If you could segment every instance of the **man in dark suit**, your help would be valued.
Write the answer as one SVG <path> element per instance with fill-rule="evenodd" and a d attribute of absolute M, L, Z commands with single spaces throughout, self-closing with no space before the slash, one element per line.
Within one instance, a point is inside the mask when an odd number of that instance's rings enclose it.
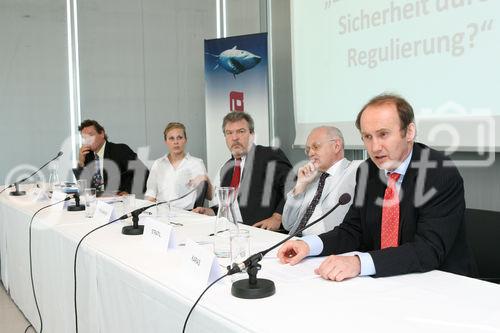
<path fill-rule="evenodd" d="M 117 144 L 108 141 L 104 128 L 96 120 L 84 120 L 78 128 L 83 138 L 83 144 L 79 152 L 79 157 L 78 166 L 73 171 L 77 179 L 83 178 L 88 180 L 88 186 L 94 187 L 101 192 L 105 191 L 110 193 L 116 191 L 120 195 L 124 195 L 132 192 L 134 187 L 136 194 L 144 193 L 144 186 L 147 175 L 147 168 L 137 159 L 137 155 L 130 147 L 125 144 Z M 134 184 L 134 175 L 138 175 L 135 178 Z"/>
<path fill-rule="evenodd" d="M 370 158 L 358 168 L 354 202 L 342 223 L 334 229 L 319 236 L 306 236 L 302 240 L 286 242 L 277 254 L 281 262 L 295 264 L 308 255 L 330 255 L 315 271 L 325 279 L 340 281 L 360 275 L 387 276 L 438 269 L 462 275 L 474 275 L 475 267 L 466 240 L 464 224 L 465 199 L 463 181 L 457 169 L 445 155 L 422 144 L 414 142 L 416 131 L 412 107 L 401 97 L 394 95 L 380 95 L 368 102 L 359 113 L 356 123 Z M 354 252 L 344 256 L 334 255 L 347 252 Z"/>
<path fill-rule="evenodd" d="M 285 183 L 292 166 L 280 148 L 267 147 L 253 144 L 254 138 L 254 122 L 249 114 L 242 112 L 230 112 L 224 118 L 222 127 L 227 146 L 232 156 L 220 169 L 218 176 L 214 182 L 215 186 L 235 187 L 238 191 L 236 215 L 236 219 L 246 224 L 271 230 L 278 230 L 281 225 L 281 217 L 284 205 L 285 195 Z M 198 207 L 194 212 L 210 215 L 214 215 L 217 207 L 208 208 Z"/>

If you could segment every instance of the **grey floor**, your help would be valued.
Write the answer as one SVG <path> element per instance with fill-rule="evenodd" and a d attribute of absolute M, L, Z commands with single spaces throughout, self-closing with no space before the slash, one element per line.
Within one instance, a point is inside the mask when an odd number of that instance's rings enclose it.
<path fill-rule="evenodd" d="M 0 333 L 24 333 L 25 330 L 29 323 L 11 299 L 7 293 L 2 283 L 0 281 Z M 35 331 L 31 327 L 28 331 L 28 333 L 31 333 Z"/>

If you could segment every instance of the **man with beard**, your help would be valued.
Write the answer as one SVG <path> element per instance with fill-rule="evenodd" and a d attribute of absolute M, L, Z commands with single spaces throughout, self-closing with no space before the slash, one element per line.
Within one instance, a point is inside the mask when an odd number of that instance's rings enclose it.
<path fill-rule="evenodd" d="M 231 153 L 231 158 L 222 165 L 214 182 L 215 187 L 233 187 L 238 191 L 235 210 L 236 218 L 239 222 L 270 230 L 278 230 L 281 225 L 281 217 L 283 210 L 285 198 L 285 182 L 292 167 L 289 161 L 281 149 L 263 146 L 254 144 L 254 121 L 249 114 L 242 112 L 230 112 L 224 117 L 222 127 L 227 146 Z M 208 215 L 215 215 L 218 206 L 209 208 L 199 207 L 192 211 Z"/>

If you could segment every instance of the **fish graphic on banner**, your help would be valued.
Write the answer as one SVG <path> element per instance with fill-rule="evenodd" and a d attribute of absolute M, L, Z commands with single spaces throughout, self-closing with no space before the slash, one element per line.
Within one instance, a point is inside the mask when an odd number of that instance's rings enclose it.
<path fill-rule="evenodd" d="M 233 74 L 233 77 L 236 78 L 236 75 L 248 70 L 254 67 L 261 62 L 261 57 L 250 52 L 245 50 L 241 50 L 234 46 L 233 48 L 226 50 L 217 55 L 206 53 L 218 59 L 217 63 L 213 70 L 215 70 L 220 67 Z"/>
<path fill-rule="evenodd" d="M 225 147 L 224 137 L 220 132 L 221 121 L 228 112 L 247 112 L 254 118 L 256 131 L 254 138 L 256 144 L 269 145 L 269 92 L 268 67 L 269 63 L 268 52 L 268 37 L 267 33 L 252 34 L 205 40 L 203 54 L 205 61 L 204 65 L 206 94 L 205 101 L 207 144 L 207 160 L 208 172 L 214 177 L 220 166 L 228 157 L 228 151 L 220 148 Z"/>

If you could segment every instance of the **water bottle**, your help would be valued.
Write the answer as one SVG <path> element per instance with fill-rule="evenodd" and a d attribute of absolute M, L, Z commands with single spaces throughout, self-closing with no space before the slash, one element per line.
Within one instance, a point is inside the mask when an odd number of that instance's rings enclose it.
<path fill-rule="evenodd" d="M 60 184 L 59 175 L 59 165 L 57 161 L 52 161 L 49 165 L 49 169 L 50 173 L 49 176 L 48 189 L 51 193 L 55 191 Z"/>

